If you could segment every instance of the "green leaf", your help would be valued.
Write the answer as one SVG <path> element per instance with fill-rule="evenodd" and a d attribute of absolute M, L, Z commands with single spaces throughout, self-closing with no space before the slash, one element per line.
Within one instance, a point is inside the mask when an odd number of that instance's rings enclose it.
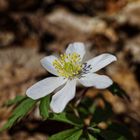
<path fill-rule="evenodd" d="M 89 116 L 90 113 L 93 113 L 94 103 L 93 104 L 93 99 L 88 97 L 84 97 L 81 101 L 77 108 L 78 112 L 79 112 L 80 118 L 84 119 Z"/>
<path fill-rule="evenodd" d="M 79 140 L 80 136 L 81 136 L 83 131 L 81 130 L 79 130 L 77 131 L 71 135 L 71 136 L 66 139 L 68 140 Z"/>
<path fill-rule="evenodd" d="M 6 106 L 10 106 L 14 104 L 16 104 L 20 102 L 26 98 L 28 97 L 24 96 L 17 95 L 14 99 L 11 99 L 7 101 L 4 105 Z"/>
<path fill-rule="evenodd" d="M 82 130 L 76 129 L 68 129 L 70 130 L 66 130 L 53 135 L 54 136 L 52 136 L 47 140 L 79 140 L 79 139 L 82 134 Z"/>
<path fill-rule="evenodd" d="M 13 116 L 9 118 L 7 122 L 6 122 L 2 128 L 0 128 L 0 132 L 1 132 L 7 129 L 11 128 L 18 119 L 18 116 Z"/>
<path fill-rule="evenodd" d="M 35 105 L 36 101 L 29 98 L 28 98 L 22 102 L 20 102 L 22 103 L 18 105 L 20 106 L 16 106 L 18 107 L 14 110 L 13 115 L 14 116 L 23 116 L 23 117 L 29 112 L 31 108 Z"/>
<path fill-rule="evenodd" d="M 82 127 L 83 125 L 83 123 L 80 119 L 73 115 L 65 112 L 63 112 L 59 114 L 50 114 L 49 119 L 52 120 L 58 121 L 70 124 L 75 126 Z"/>
<path fill-rule="evenodd" d="M 129 96 L 127 94 L 124 89 L 121 88 L 118 84 L 114 82 L 108 89 L 113 95 L 116 95 L 120 97 L 128 100 L 131 101 Z"/>
<path fill-rule="evenodd" d="M 50 96 L 49 95 L 45 97 L 40 100 L 39 111 L 40 109 L 40 114 L 43 118 L 44 119 L 46 120 L 48 118 L 49 114 L 49 108 L 50 100 Z"/>
<path fill-rule="evenodd" d="M 96 103 L 94 103 L 89 107 L 89 111 L 91 114 L 95 114 L 94 113 L 96 110 L 96 105 L 97 107 Z"/>
<path fill-rule="evenodd" d="M 80 115 L 80 117 L 84 118 L 89 115 L 89 113 L 88 109 L 80 106 L 78 107 L 78 111 Z"/>
<path fill-rule="evenodd" d="M 89 140 L 97 140 L 94 136 L 88 133 Z"/>
<path fill-rule="evenodd" d="M 29 98 L 28 98 L 24 100 L 16 107 L 16 108 L 13 112 L 11 116 L 8 120 L 6 124 L 0 129 L 0 132 L 10 128 L 15 124 L 15 122 L 21 119 L 32 109 L 36 102 L 36 101 L 33 100 Z"/>
<path fill-rule="evenodd" d="M 88 127 L 88 130 L 93 132 L 96 133 L 100 133 L 102 131 L 98 128 L 90 127 Z"/>

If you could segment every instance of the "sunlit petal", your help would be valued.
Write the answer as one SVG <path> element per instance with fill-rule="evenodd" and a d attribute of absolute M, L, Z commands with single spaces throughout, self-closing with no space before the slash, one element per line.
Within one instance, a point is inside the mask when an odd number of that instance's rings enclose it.
<path fill-rule="evenodd" d="M 61 77 L 51 77 L 47 78 L 38 82 L 29 88 L 26 92 L 27 96 L 35 100 L 43 97 L 49 94 L 55 90 L 57 88 L 62 85 L 66 82 L 66 79 L 65 79 Z"/>
<path fill-rule="evenodd" d="M 69 101 L 73 99 L 75 95 L 76 85 L 76 80 L 69 80 L 63 88 L 54 95 L 53 94 L 52 100 L 50 105 L 52 110 L 57 113 L 59 113 L 63 111 L 65 107 L 68 103 Z"/>
<path fill-rule="evenodd" d="M 85 75 L 83 75 L 85 76 L 81 78 L 80 77 L 79 82 L 86 87 L 92 87 L 92 86 L 99 89 L 103 89 L 109 87 L 111 85 L 112 85 L 113 82 L 112 81 L 108 76 L 96 74 L 94 73 L 90 73 Z"/>

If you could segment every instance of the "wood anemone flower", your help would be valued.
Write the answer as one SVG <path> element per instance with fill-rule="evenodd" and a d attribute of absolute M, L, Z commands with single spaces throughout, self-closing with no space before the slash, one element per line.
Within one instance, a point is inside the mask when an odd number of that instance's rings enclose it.
<path fill-rule="evenodd" d="M 53 95 L 51 101 L 50 106 L 53 112 L 58 113 L 62 112 L 65 108 L 69 101 L 73 99 L 75 97 L 76 89 L 76 83 L 79 82 L 84 86 L 87 87 L 94 87 L 100 89 L 104 89 L 110 86 L 113 82 L 108 76 L 104 75 L 101 75 L 94 73 L 111 63 L 117 60 L 116 56 L 113 55 L 108 53 L 104 53 L 89 60 L 85 62 L 82 61 L 85 54 L 85 47 L 83 43 L 79 42 L 74 42 L 76 43 L 69 44 L 68 48 L 67 48 L 65 53 L 63 54 L 58 58 L 55 56 L 51 55 L 43 58 L 41 61 L 42 66 L 49 72 L 56 76 L 52 77 L 46 78 L 45 79 L 38 82 L 29 88 L 26 92 L 27 96 L 35 100 L 39 99 L 51 93 L 56 89 L 61 86 L 61 89 Z"/>

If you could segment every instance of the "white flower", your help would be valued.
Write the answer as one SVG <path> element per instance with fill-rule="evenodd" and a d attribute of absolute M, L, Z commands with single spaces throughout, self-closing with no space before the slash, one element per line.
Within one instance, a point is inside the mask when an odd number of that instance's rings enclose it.
<path fill-rule="evenodd" d="M 41 63 L 44 68 L 51 73 L 57 76 L 47 78 L 38 82 L 28 89 L 26 93 L 28 97 L 29 97 L 35 100 L 39 99 L 51 93 L 60 86 L 62 88 L 52 96 L 52 100 L 51 101 L 50 106 L 53 111 L 54 112 L 59 113 L 63 111 L 65 107 L 68 103 L 71 100 L 75 97 L 76 89 L 76 84 L 77 80 L 79 82 L 86 87 L 92 87 L 92 86 L 99 89 L 103 89 L 108 87 L 113 83 L 111 79 L 107 76 L 94 73 L 106 66 L 112 62 L 117 60 L 117 59 L 114 55 L 106 53 L 100 55 L 88 61 L 83 63 L 82 60 L 85 54 L 85 48 L 83 43 L 77 42 L 75 43 L 70 44 L 66 50 L 65 54 L 61 55 L 60 54 L 60 58 L 58 58 L 52 55 L 46 57 L 41 60 Z"/>

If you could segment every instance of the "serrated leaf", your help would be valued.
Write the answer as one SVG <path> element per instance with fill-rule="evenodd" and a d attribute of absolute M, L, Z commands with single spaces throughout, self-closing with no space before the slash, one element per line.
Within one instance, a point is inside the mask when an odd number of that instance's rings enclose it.
<path fill-rule="evenodd" d="M 52 120 L 58 121 L 70 124 L 75 126 L 82 127 L 83 125 L 83 123 L 80 119 L 73 115 L 65 112 L 63 112 L 59 114 L 50 114 L 49 119 Z"/>
<path fill-rule="evenodd" d="M 31 110 L 34 105 L 35 105 L 36 101 L 33 100 L 29 98 L 28 98 L 24 100 L 16 107 L 16 108 L 13 112 L 11 116 L 6 123 L 0 130 L 0 132 L 5 130 L 11 128 L 16 122 L 17 121 L 21 119 Z"/>
<path fill-rule="evenodd" d="M 89 134 L 88 135 L 89 140 L 97 140 L 93 135 Z"/>
<path fill-rule="evenodd" d="M 39 111 L 40 109 L 40 115 L 41 115 L 43 119 L 47 119 L 49 115 L 49 110 L 48 112 L 49 108 L 50 100 L 50 96 L 49 95 L 45 97 L 40 100 Z"/>
<path fill-rule="evenodd" d="M 118 84 L 114 82 L 108 89 L 113 95 L 116 95 L 124 99 L 126 99 L 130 101 L 131 101 L 129 96 L 127 94 L 124 89 L 121 88 Z"/>
<path fill-rule="evenodd" d="M 26 96 L 22 96 L 18 95 L 13 99 L 11 99 L 7 101 L 4 105 L 7 106 L 11 106 L 11 105 L 19 103 L 26 98 Z"/>
<path fill-rule="evenodd" d="M 82 130 L 76 129 L 68 129 L 70 130 L 66 130 L 53 135 L 54 136 L 52 136 L 47 140 L 79 140 L 79 139 L 82 134 Z"/>

